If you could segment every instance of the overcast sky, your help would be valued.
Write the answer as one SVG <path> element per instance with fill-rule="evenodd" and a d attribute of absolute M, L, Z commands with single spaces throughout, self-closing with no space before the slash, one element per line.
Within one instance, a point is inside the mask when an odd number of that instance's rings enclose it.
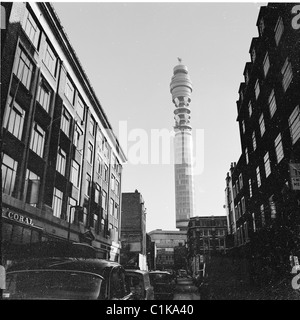
<path fill-rule="evenodd" d="M 192 2 L 188 3 L 168 2 L 93 2 L 87 3 L 75 2 L 53 3 L 64 28 L 115 132 L 121 142 L 127 141 L 127 145 L 122 144 L 128 157 L 128 163 L 124 165 L 123 175 L 122 192 L 134 192 L 136 188 L 143 195 L 147 212 L 147 232 L 157 229 L 175 230 L 175 189 L 173 155 L 172 147 L 169 153 L 170 162 L 166 157 L 166 145 L 160 152 L 161 159 L 158 164 L 153 162 L 158 150 L 154 133 L 163 130 L 171 133 L 174 125 L 173 112 L 174 108 L 169 88 L 174 66 L 178 65 L 177 57 L 182 58 L 182 63 L 187 66 L 193 86 L 192 100 L 190 104 L 194 141 L 194 152 L 197 163 L 194 179 L 196 216 L 211 215 L 225 215 L 225 178 L 232 162 L 237 162 L 241 154 L 236 103 L 240 82 L 242 82 L 245 63 L 250 60 L 249 49 L 252 38 L 258 35 L 256 24 L 258 13 L 262 2 Z M 139 160 L 144 163 L 136 164 Z"/>

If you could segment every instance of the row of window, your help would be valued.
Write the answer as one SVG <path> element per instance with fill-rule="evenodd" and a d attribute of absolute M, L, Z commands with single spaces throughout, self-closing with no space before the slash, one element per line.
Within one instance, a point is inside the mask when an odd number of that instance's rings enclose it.
<path fill-rule="evenodd" d="M 286 91 L 292 81 L 293 77 L 292 67 L 290 62 L 289 61 L 287 57 L 281 71 L 282 75 L 282 84 L 284 91 Z M 270 116 L 271 119 L 273 117 L 275 113 L 277 108 L 275 94 L 274 89 L 272 89 L 269 95 L 268 100 L 268 104 Z M 259 118 L 259 123 L 260 133 L 262 137 L 265 131 L 265 126 L 263 113 L 262 112 Z M 251 118 L 253 111 L 253 107 L 251 99 L 248 103 L 248 110 L 249 118 Z M 258 79 L 255 86 L 256 99 L 257 98 L 260 92 Z M 242 120 L 242 133 L 245 133 L 246 129 L 245 122 L 245 120 Z"/>
<path fill-rule="evenodd" d="M 198 238 L 198 237 L 207 236 L 225 236 L 226 232 L 226 231 L 222 229 L 218 229 L 213 231 L 210 229 L 203 229 L 203 230 L 196 231 L 198 230 L 192 230 L 192 236 Z"/>

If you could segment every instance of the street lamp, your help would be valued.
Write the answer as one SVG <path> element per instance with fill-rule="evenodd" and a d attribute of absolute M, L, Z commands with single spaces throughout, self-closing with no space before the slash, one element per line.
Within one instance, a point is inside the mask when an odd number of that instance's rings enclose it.
<path fill-rule="evenodd" d="M 75 210 L 74 211 L 75 214 L 76 210 L 80 210 L 84 209 L 80 206 L 76 205 L 74 206 L 70 206 L 70 209 L 68 223 L 68 235 L 67 240 L 70 241 L 70 234 L 71 218 L 71 211 L 74 207 Z"/>

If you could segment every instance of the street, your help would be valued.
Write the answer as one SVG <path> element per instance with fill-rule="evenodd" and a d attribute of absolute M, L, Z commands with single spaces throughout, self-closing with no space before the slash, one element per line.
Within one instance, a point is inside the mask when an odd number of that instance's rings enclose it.
<path fill-rule="evenodd" d="M 193 283 L 192 278 L 178 278 L 176 288 L 175 294 L 173 300 L 200 300 L 200 295 L 199 295 L 197 287 L 195 287 Z"/>

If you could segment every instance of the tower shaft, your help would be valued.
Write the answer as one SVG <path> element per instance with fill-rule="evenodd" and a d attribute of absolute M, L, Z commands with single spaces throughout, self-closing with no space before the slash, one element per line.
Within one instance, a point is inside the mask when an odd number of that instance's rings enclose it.
<path fill-rule="evenodd" d="M 176 216 L 176 228 L 182 230 L 187 229 L 189 218 L 194 215 L 194 195 L 193 172 L 193 151 L 192 128 L 190 124 L 190 112 L 189 103 L 191 102 L 192 84 L 189 77 L 187 67 L 181 64 L 174 67 L 170 87 L 170 91 L 172 95 L 172 101 L 175 105 L 174 114 L 175 124 L 174 128 L 175 132 L 174 146 L 175 156 L 175 163 L 174 167 L 175 171 L 175 194 Z"/>

